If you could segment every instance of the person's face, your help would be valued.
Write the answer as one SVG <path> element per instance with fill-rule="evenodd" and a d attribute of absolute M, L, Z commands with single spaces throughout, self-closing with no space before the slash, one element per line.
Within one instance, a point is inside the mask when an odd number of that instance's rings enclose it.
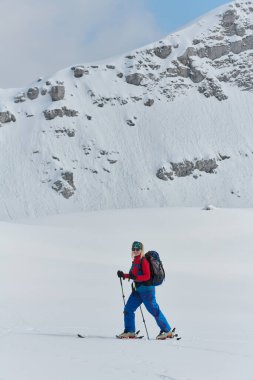
<path fill-rule="evenodd" d="M 132 250 L 134 257 L 136 257 L 140 255 L 141 254 L 141 250 L 137 248 L 133 248 Z"/>

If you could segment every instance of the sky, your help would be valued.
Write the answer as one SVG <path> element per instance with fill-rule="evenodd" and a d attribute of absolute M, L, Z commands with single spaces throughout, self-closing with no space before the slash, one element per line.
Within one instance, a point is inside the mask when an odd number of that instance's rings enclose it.
<path fill-rule="evenodd" d="M 0 64 L 0 88 L 21 87 L 26 87 L 40 77 L 46 77 L 61 69 L 79 63 L 90 62 L 124 53 L 157 40 L 212 9 L 228 2 L 227 0 L 70 0 L 1 0 L 0 29 L 1 57 Z"/>

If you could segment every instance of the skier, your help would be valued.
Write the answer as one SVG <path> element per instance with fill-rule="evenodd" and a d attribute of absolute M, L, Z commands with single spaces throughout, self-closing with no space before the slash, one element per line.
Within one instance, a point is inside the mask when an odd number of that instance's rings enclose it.
<path fill-rule="evenodd" d="M 123 339 L 134 338 L 136 337 L 135 331 L 135 311 L 143 302 L 148 312 L 152 314 L 161 330 L 156 339 L 161 340 L 174 337 L 173 332 L 168 322 L 159 307 L 156 301 L 155 290 L 155 286 L 152 285 L 149 261 L 144 257 L 144 248 L 142 242 L 134 241 L 132 245 L 132 258 L 133 260 L 129 275 L 119 270 L 117 274 L 119 278 L 128 279 L 132 279 L 134 282 L 133 290 L 124 308 L 124 321 L 125 329 L 123 333 L 118 336 L 118 337 Z"/>

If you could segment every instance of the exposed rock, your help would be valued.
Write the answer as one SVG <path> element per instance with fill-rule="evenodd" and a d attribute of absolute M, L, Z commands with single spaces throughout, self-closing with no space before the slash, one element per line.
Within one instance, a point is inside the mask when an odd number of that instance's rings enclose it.
<path fill-rule="evenodd" d="M 210 211 L 218 209 L 214 206 L 212 205 L 211 205 L 206 205 L 202 210 Z"/>
<path fill-rule="evenodd" d="M 39 88 L 37 87 L 33 87 L 35 88 L 29 88 L 27 92 L 27 97 L 31 100 L 33 100 L 37 98 L 39 94 Z"/>
<path fill-rule="evenodd" d="M 154 54 L 160 58 L 162 59 L 166 59 L 171 53 L 172 51 L 172 47 L 169 45 L 163 45 L 165 46 L 158 47 L 154 49 Z"/>
<path fill-rule="evenodd" d="M 135 126 L 135 124 L 131 121 L 133 120 L 126 120 L 126 123 L 130 126 Z"/>
<path fill-rule="evenodd" d="M 23 92 L 19 94 L 14 97 L 14 102 L 17 103 L 25 102 L 26 100 L 26 94 Z"/>
<path fill-rule="evenodd" d="M 218 166 L 215 159 L 206 159 L 208 160 L 203 159 L 202 160 L 198 160 L 195 162 L 195 166 L 194 168 L 200 171 L 203 171 L 207 173 L 214 173 L 215 170 Z"/>
<path fill-rule="evenodd" d="M 56 129 L 55 132 L 58 138 L 59 136 L 60 135 L 67 135 L 69 137 L 74 137 L 75 135 L 75 130 L 73 129 L 63 128 L 61 129 Z"/>
<path fill-rule="evenodd" d="M 16 117 L 9 111 L 2 111 L 4 112 L 0 112 L 0 122 L 4 124 L 5 123 L 12 122 L 10 121 L 14 122 L 16 121 Z"/>
<path fill-rule="evenodd" d="M 51 82 L 50 81 L 46 81 L 46 85 L 49 86 L 51 85 Z"/>
<path fill-rule="evenodd" d="M 189 176 L 194 170 L 194 166 L 193 162 L 186 160 L 183 162 L 175 163 L 171 162 L 171 166 L 174 173 L 177 177 L 182 177 Z"/>
<path fill-rule="evenodd" d="M 73 173 L 68 171 L 64 172 L 61 175 L 64 180 L 75 190 L 76 188 L 74 184 L 73 177 Z"/>
<path fill-rule="evenodd" d="M 41 95 L 43 96 L 47 94 L 47 89 L 43 88 L 41 90 Z"/>
<path fill-rule="evenodd" d="M 240 41 L 235 41 L 231 42 L 231 50 L 234 54 L 238 54 L 242 52 L 244 48 L 245 45 L 242 40 L 238 40 Z"/>
<path fill-rule="evenodd" d="M 53 185 L 52 184 L 52 189 L 53 189 L 67 199 L 71 197 L 74 193 L 76 189 L 75 184 L 74 186 L 73 173 L 71 172 L 68 171 L 61 173 L 61 178 L 63 179 L 55 181 Z"/>
<path fill-rule="evenodd" d="M 191 65 L 191 69 L 189 73 L 189 76 L 191 80 L 195 83 L 199 83 L 205 79 L 205 75 L 198 69 L 195 67 Z"/>
<path fill-rule="evenodd" d="M 149 106 L 149 107 L 153 105 L 154 103 L 154 99 L 148 99 L 144 104 L 145 106 Z"/>
<path fill-rule="evenodd" d="M 106 68 L 111 69 L 115 69 L 115 66 L 113 65 L 108 65 L 110 64 L 106 65 Z"/>
<path fill-rule="evenodd" d="M 195 48 L 193 47 L 188 47 L 183 55 L 177 58 L 183 65 L 187 66 L 189 63 L 189 59 L 192 55 L 193 56 L 197 55 L 197 52 Z"/>
<path fill-rule="evenodd" d="M 223 155 L 219 153 L 220 160 L 223 160 L 230 159 L 230 156 L 226 155 Z"/>
<path fill-rule="evenodd" d="M 243 52 L 244 50 L 248 50 L 253 49 L 253 35 L 250 35 L 244 38 L 243 39 L 243 43 L 245 44 Z"/>
<path fill-rule="evenodd" d="M 215 169 L 218 167 L 217 163 L 215 159 L 202 159 L 198 160 L 196 159 L 192 161 L 186 160 L 185 161 L 176 163 L 170 162 L 171 170 L 166 169 L 164 166 L 157 171 L 156 176 L 160 179 L 167 181 L 170 179 L 170 180 L 174 180 L 174 176 L 179 177 L 184 177 L 189 176 L 193 174 L 194 170 L 196 170 L 210 174 L 211 174 L 215 173 Z M 196 179 L 199 177 L 195 174 L 192 176 Z"/>
<path fill-rule="evenodd" d="M 55 85 L 57 86 L 52 86 L 50 93 L 52 100 L 53 101 L 58 101 L 63 99 L 65 94 L 65 87 L 62 85 Z"/>
<path fill-rule="evenodd" d="M 204 82 L 198 87 L 198 91 L 202 94 L 208 98 L 213 96 L 219 100 L 220 101 L 222 101 L 228 99 L 227 95 L 224 94 L 220 85 L 218 81 L 212 78 L 206 78 Z"/>
<path fill-rule="evenodd" d="M 124 76 L 123 73 L 119 73 L 118 72 L 117 77 L 122 78 Z"/>
<path fill-rule="evenodd" d="M 61 109 L 46 110 L 43 112 L 46 119 L 47 120 L 51 120 L 55 118 L 56 117 L 61 117 L 65 116 L 70 117 L 74 117 L 78 116 L 78 111 L 69 109 L 68 110 L 66 106 L 59 108 Z"/>
<path fill-rule="evenodd" d="M 239 37 L 243 37 L 244 36 L 246 32 L 245 28 L 238 25 L 235 25 L 235 31 L 236 35 L 241 36 Z"/>
<path fill-rule="evenodd" d="M 230 46 L 228 45 L 220 44 L 222 45 L 217 45 L 209 47 L 207 47 L 207 57 L 212 60 L 218 59 L 219 58 L 223 56 L 228 54 L 230 50 Z"/>
<path fill-rule="evenodd" d="M 236 10 L 234 10 L 230 9 L 232 10 L 228 10 L 223 14 L 222 25 L 223 27 L 228 28 L 232 26 L 235 22 L 237 17 L 237 13 Z"/>
<path fill-rule="evenodd" d="M 181 77 L 186 78 L 190 77 L 190 72 L 191 72 L 189 68 L 184 66 L 178 65 L 177 70 L 177 75 Z"/>
<path fill-rule="evenodd" d="M 158 170 L 156 174 L 157 177 L 162 180 L 167 181 L 170 179 L 170 180 L 174 180 L 173 176 L 173 172 L 171 171 L 169 172 L 163 167 L 159 169 Z"/>
<path fill-rule="evenodd" d="M 133 74 L 127 75 L 126 77 L 126 81 L 129 85 L 130 84 L 138 86 L 140 85 L 144 78 L 144 75 L 139 73 L 135 73 Z"/>
<path fill-rule="evenodd" d="M 77 66 L 71 69 L 75 70 L 74 71 L 74 76 L 77 78 L 83 77 L 84 74 L 87 74 L 85 75 L 89 74 L 89 71 L 82 66 Z"/>

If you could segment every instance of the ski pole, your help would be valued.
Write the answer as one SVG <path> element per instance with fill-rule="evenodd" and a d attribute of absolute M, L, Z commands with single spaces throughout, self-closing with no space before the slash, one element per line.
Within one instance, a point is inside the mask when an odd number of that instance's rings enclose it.
<path fill-rule="evenodd" d="M 124 306 L 125 308 L 125 297 L 123 288 L 122 279 L 120 276 L 120 280 L 121 286 L 122 294 Z"/>
<path fill-rule="evenodd" d="M 150 340 L 147 328 L 143 313 L 141 306 L 140 304 L 140 310 L 142 315 L 143 321 L 145 327 L 148 340 Z"/>

